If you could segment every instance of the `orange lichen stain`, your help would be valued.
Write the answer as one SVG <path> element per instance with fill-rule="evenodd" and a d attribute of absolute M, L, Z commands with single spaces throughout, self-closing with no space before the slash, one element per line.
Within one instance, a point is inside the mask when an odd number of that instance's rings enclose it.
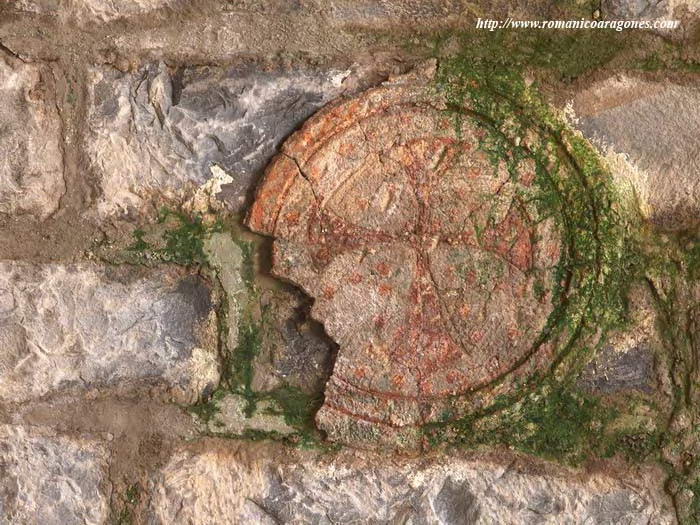
<path fill-rule="evenodd" d="M 467 170 L 466 175 L 468 179 L 472 180 L 476 179 L 480 177 L 482 173 L 482 170 L 476 167 L 471 167 Z"/>
<path fill-rule="evenodd" d="M 435 389 L 432 381 L 430 380 L 424 380 L 422 381 L 421 381 L 419 386 L 420 392 L 421 394 L 426 395 L 432 395 L 435 393 Z"/>
<path fill-rule="evenodd" d="M 521 336 L 521 331 L 516 327 L 508 327 L 507 332 L 508 338 L 512 341 L 516 340 L 517 339 Z"/>
<path fill-rule="evenodd" d="M 459 187 L 454 189 L 454 193 L 458 196 L 460 201 L 466 201 L 468 198 L 470 192 L 467 189 Z"/>
<path fill-rule="evenodd" d="M 343 156 L 349 156 L 353 154 L 357 149 L 357 147 L 355 143 L 349 142 L 343 142 L 338 149 L 338 153 Z"/>
<path fill-rule="evenodd" d="M 362 275 L 358 273 L 353 273 L 348 279 L 349 282 L 353 284 L 358 284 L 364 280 L 362 279 L 364 279 Z"/>
<path fill-rule="evenodd" d="M 377 264 L 375 268 L 378 273 L 383 276 L 389 276 L 391 272 L 391 267 L 387 264 L 384 262 L 380 262 L 382 263 Z"/>
<path fill-rule="evenodd" d="M 483 339 L 486 334 L 485 330 L 479 329 L 474 329 L 469 335 L 469 340 L 474 344 L 478 344 Z"/>
<path fill-rule="evenodd" d="M 394 388 L 399 389 L 400 389 L 405 386 L 406 382 L 405 376 L 397 374 L 392 377 L 392 384 Z"/>
<path fill-rule="evenodd" d="M 285 215 L 285 222 L 292 226 L 294 226 L 298 225 L 300 216 L 300 213 L 296 211 L 292 211 L 294 212 L 290 212 Z"/>
<path fill-rule="evenodd" d="M 520 178 L 520 183 L 526 187 L 530 187 L 533 183 L 535 179 L 536 174 L 534 169 L 526 169 L 521 173 Z"/>
<path fill-rule="evenodd" d="M 463 140 L 460 145 L 461 146 L 460 148 L 462 153 L 467 152 L 471 152 L 474 148 L 474 144 L 470 141 Z"/>
<path fill-rule="evenodd" d="M 384 297 L 386 297 L 390 295 L 393 289 L 390 285 L 383 283 L 379 285 L 379 293 Z"/>
<path fill-rule="evenodd" d="M 550 243 L 548 247 L 547 252 L 548 257 L 552 260 L 557 260 L 560 258 L 561 254 L 561 250 L 559 245 L 554 243 Z"/>
<path fill-rule="evenodd" d="M 403 426 L 434 421 L 440 411 L 431 396 L 457 395 L 484 386 L 522 359 L 538 365 L 528 353 L 536 342 L 532 340 L 546 321 L 547 305 L 535 302 L 533 274 L 521 272 L 535 266 L 539 280 L 548 281 L 553 263 L 546 256 L 557 252 L 558 240 L 545 223 L 531 222 L 527 210 L 511 200 L 537 180 L 534 166 L 524 163 L 518 169 L 519 179 L 509 177 L 505 159 L 494 167 L 489 156 L 478 148 L 489 132 L 464 120 L 462 134 L 454 140 L 453 121 L 429 104 L 416 103 L 414 88 L 392 87 L 371 91 L 356 102 L 343 102 L 320 111 L 285 146 L 285 153 L 296 161 L 283 157 L 267 175 L 248 223 L 278 237 L 279 260 L 272 260 L 279 274 L 294 279 L 294 264 L 312 265 L 313 272 L 324 277 L 309 283 L 310 295 L 328 302 L 319 314 L 325 322 L 331 316 L 350 327 L 359 317 L 369 322 L 369 327 L 338 348 L 341 358 L 328 392 L 327 405 L 346 412 L 328 410 L 323 429 L 334 428 L 341 417 Z M 392 405 L 396 398 L 409 397 L 427 410 L 395 417 Z M 360 174 L 356 163 L 344 159 L 367 154 Z M 343 382 L 346 373 L 350 384 L 363 384 L 355 390 Z M 297 246 L 309 256 L 302 258 L 296 254 Z M 368 306 L 385 307 L 368 313 Z M 301 178 L 300 168 L 313 186 Z M 389 209 L 397 215 L 387 219 Z"/>
<path fill-rule="evenodd" d="M 498 357 L 494 356 L 488 361 L 487 365 L 487 369 L 494 371 L 498 370 L 500 367 L 500 361 Z"/>
<path fill-rule="evenodd" d="M 533 251 L 529 236 L 524 230 L 511 250 L 511 262 L 521 270 L 525 271 L 531 267 L 533 262 Z"/>
<path fill-rule="evenodd" d="M 446 381 L 450 384 L 454 384 L 459 383 L 461 378 L 461 374 L 455 371 L 451 371 L 446 374 Z"/>

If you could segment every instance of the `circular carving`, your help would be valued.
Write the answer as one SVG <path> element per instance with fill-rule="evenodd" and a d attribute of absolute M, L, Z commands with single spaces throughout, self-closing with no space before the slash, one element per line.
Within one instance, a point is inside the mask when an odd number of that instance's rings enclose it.
<path fill-rule="evenodd" d="M 315 300 L 312 315 L 324 324 L 326 331 L 339 345 L 338 358 L 317 421 L 334 439 L 353 440 L 359 426 L 375 432 L 414 427 L 440 419 L 455 399 L 490 385 L 528 361 L 543 348 L 542 332 L 552 311 L 551 297 L 543 283 L 551 283 L 562 245 L 552 220 L 541 220 L 533 206 L 535 166 L 524 161 L 516 174 L 509 170 L 504 159 L 491 158 L 481 146 L 487 135 L 473 120 L 465 119 L 456 130 L 455 123 L 426 86 L 408 79 L 371 90 L 353 100 L 339 102 L 319 112 L 285 143 L 282 153 L 270 164 L 247 220 L 251 229 L 274 237 L 273 273 L 302 287 Z"/>

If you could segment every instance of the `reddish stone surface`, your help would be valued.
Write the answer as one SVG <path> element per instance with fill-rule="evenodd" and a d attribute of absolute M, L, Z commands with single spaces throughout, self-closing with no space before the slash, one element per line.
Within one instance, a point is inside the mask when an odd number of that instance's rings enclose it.
<path fill-rule="evenodd" d="M 401 78 L 352 100 L 336 103 L 319 112 L 285 143 L 282 153 L 270 164 L 247 220 L 251 229 L 274 237 L 273 272 L 296 284 L 315 299 L 312 314 L 341 347 L 317 421 L 332 439 L 349 442 L 402 439 L 401 432 L 440 419 L 453 403 L 521 366 L 539 351 L 538 338 L 552 309 L 550 294 L 537 293 L 539 284 L 549 283 L 559 255 L 559 240 L 550 221 L 539 221 L 531 204 L 533 172 L 525 166 L 517 176 L 510 175 L 504 162 L 493 162 L 479 147 L 486 134 L 471 121 L 463 122 L 460 134 L 429 88 L 416 79 Z"/>

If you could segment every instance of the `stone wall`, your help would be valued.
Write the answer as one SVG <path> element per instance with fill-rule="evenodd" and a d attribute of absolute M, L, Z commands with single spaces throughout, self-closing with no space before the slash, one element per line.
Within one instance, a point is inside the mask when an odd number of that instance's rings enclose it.
<path fill-rule="evenodd" d="M 468 25 L 484 8 L 461 0 L 229 0 L 9 0 L 0 4 L 0 523 L 673 523 L 672 506 L 661 485 L 664 476 L 656 465 L 630 466 L 622 458 L 570 469 L 521 455 L 513 450 L 435 453 L 414 457 L 329 447 L 313 423 L 339 348 L 311 312 L 313 300 L 291 282 L 272 276 L 272 242 L 242 225 L 265 169 L 289 135 L 326 104 L 354 96 L 424 62 L 432 34 Z M 673 231 L 697 229 L 700 198 L 696 136 L 700 126 L 697 110 L 700 92 L 685 79 L 637 78 L 610 74 L 571 86 L 552 99 L 599 148 L 638 197 L 642 213 L 653 227 Z M 634 391 L 656 396 L 660 390 L 652 353 L 653 329 L 638 327 L 612 342 L 583 373 L 579 384 L 594 395 Z M 491 17 L 553 17 L 561 12 L 554 2 L 488 2 Z M 635 14 L 639 3 L 612 2 L 610 13 Z M 693 12 L 674 2 L 643 13 Z"/>

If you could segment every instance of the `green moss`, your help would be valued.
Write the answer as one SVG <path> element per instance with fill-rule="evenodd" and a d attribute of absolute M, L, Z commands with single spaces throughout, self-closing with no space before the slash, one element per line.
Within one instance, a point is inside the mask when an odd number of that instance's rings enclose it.
<path fill-rule="evenodd" d="M 123 508 L 117 515 L 114 519 L 113 523 L 116 525 L 130 525 L 134 524 L 132 512 L 129 508 Z"/>
<path fill-rule="evenodd" d="M 514 445 L 524 452 L 552 459 L 564 459 L 576 464 L 589 456 L 591 449 L 600 450 L 601 430 L 613 415 L 601 407 L 599 400 L 560 389 L 545 397 L 530 399 L 524 404 L 518 417 L 513 419 L 511 430 L 515 436 Z"/>
<path fill-rule="evenodd" d="M 143 228 L 136 229 L 133 233 L 134 240 L 125 250 L 131 254 L 127 260 L 132 263 L 141 263 L 145 264 L 163 262 L 169 262 L 185 266 L 202 265 L 207 265 L 207 261 L 204 251 L 204 241 L 211 233 L 223 230 L 223 223 L 218 221 L 211 225 L 204 223 L 202 216 L 198 214 L 191 216 L 179 211 L 164 208 L 159 212 L 158 224 L 163 226 L 151 228 L 150 236 Z M 162 229 L 162 233 L 158 239 L 158 229 Z M 151 242 L 144 240 L 147 235 Z"/>
<path fill-rule="evenodd" d="M 525 29 L 506 31 L 485 31 L 472 27 L 461 30 L 446 30 L 420 40 L 428 43 L 417 49 L 412 45 L 414 52 L 425 52 L 449 59 L 453 57 L 455 47 L 459 50 L 469 49 L 471 56 L 476 60 L 484 59 L 497 66 L 525 70 L 534 77 L 549 84 L 568 83 L 605 69 L 618 73 L 622 71 L 658 71 L 697 74 L 700 70 L 700 63 L 692 59 L 700 48 L 700 38 L 671 40 L 649 32 L 639 31 L 554 30 L 548 31 Z M 565 6 L 559 1 L 560 19 L 590 18 L 592 11 L 588 6 Z"/>
<path fill-rule="evenodd" d="M 689 511 L 689 523 L 700 524 L 700 478 L 698 478 L 688 487 L 692 494 L 692 498 Z"/>
<path fill-rule="evenodd" d="M 468 119 L 488 133 L 479 145 L 490 157 L 494 164 L 506 162 L 512 179 L 517 180 L 520 164 L 526 159 L 535 163 L 537 192 L 521 197 L 535 207 L 539 218 L 554 218 L 565 246 L 552 283 L 540 283 L 539 290 L 553 290 L 553 312 L 541 337 L 542 342 L 567 334 L 572 338 L 582 338 L 596 332 L 611 330 L 624 324 L 627 312 L 627 295 L 630 283 L 639 278 L 644 262 L 639 256 L 628 220 L 621 211 L 611 177 L 590 144 L 572 131 L 549 107 L 534 87 L 524 81 L 521 58 L 529 53 L 524 49 L 511 56 L 508 33 L 500 33 L 485 44 L 473 45 L 474 35 L 466 36 L 460 51 L 441 61 L 437 77 L 437 90 L 445 97 L 456 122 Z M 494 42 L 498 43 L 499 52 L 492 48 Z M 573 345 L 563 343 L 562 350 Z M 565 355 L 561 351 L 557 364 Z"/>
<path fill-rule="evenodd" d="M 685 264 L 687 269 L 687 273 L 690 280 L 700 280 L 700 241 L 695 239 L 688 242 L 687 251 L 685 257 Z"/>
<path fill-rule="evenodd" d="M 123 503 L 121 510 L 113 516 L 112 521 L 113 525 L 131 525 L 134 523 L 134 519 L 133 515 L 134 509 L 140 500 L 140 488 L 138 484 L 132 484 L 127 489 L 122 497 Z"/>
<path fill-rule="evenodd" d="M 655 458 L 658 454 L 661 446 L 663 435 L 657 431 L 642 431 L 626 430 L 617 434 L 607 454 L 611 455 L 616 452 L 620 452 L 628 460 L 634 463 L 641 463 Z"/>
<path fill-rule="evenodd" d="M 700 72 L 700 64 L 687 58 L 686 55 L 690 48 L 684 49 L 683 45 L 678 42 L 666 41 L 659 44 L 653 49 L 646 52 L 631 61 L 629 65 L 630 69 L 637 69 L 649 72 L 675 72 L 695 74 Z M 684 44 L 688 47 L 688 41 Z"/>
<path fill-rule="evenodd" d="M 269 394 L 270 398 L 275 400 L 277 404 L 281 407 L 281 415 L 283 415 L 286 423 L 305 432 L 315 431 L 314 416 L 320 407 L 323 401 L 322 396 L 311 396 L 298 388 L 290 386 L 283 386 L 276 389 Z"/>
<path fill-rule="evenodd" d="M 239 342 L 237 348 L 233 351 L 230 362 L 231 374 L 229 381 L 233 391 L 243 396 L 247 402 L 245 412 L 247 417 L 251 417 L 255 410 L 257 396 L 252 387 L 254 371 L 253 363 L 260 350 L 262 339 L 261 326 L 251 318 L 249 313 L 242 315 L 239 324 Z"/>
<path fill-rule="evenodd" d="M 645 240 L 641 235 L 637 215 L 621 203 L 610 174 L 596 150 L 549 107 L 535 85 L 525 81 L 525 70 L 532 67 L 555 71 L 560 80 L 570 80 L 591 71 L 612 58 L 617 47 L 591 52 L 598 45 L 590 37 L 578 43 L 568 37 L 502 34 L 498 35 L 461 35 L 459 50 L 440 60 L 435 88 L 444 98 L 458 128 L 467 119 L 487 133 L 478 146 L 487 153 L 495 168 L 505 162 L 512 180 L 517 181 L 521 162 L 535 163 L 535 191 L 522 191 L 519 197 L 528 206 L 534 206 L 539 220 L 552 219 L 560 232 L 563 248 L 551 282 L 536 281 L 534 293 L 538 301 L 550 290 L 553 310 L 537 342 L 553 344 L 556 349 L 551 369 L 526 380 L 473 413 L 459 419 L 454 411 L 446 410 L 443 422 L 424 428 L 434 444 L 445 441 L 471 446 L 501 444 L 550 459 L 577 464 L 589 457 L 606 457 L 619 453 L 637 462 L 658 456 L 662 433 L 639 426 L 619 426 L 620 414 L 614 406 L 576 391 L 572 382 L 611 331 L 626 328 L 628 321 L 628 296 L 631 285 L 642 281 L 654 261 L 642 247 Z"/>
<path fill-rule="evenodd" d="M 207 260 L 204 251 L 204 238 L 213 232 L 221 230 L 221 223 L 217 223 L 212 226 L 206 225 L 200 215 L 189 216 L 183 213 L 166 209 L 162 209 L 159 219 L 161 223 L 171 220 L 175 222 L 175 227 L 164 232 L 163 237 L 166 246 L 159 251 L 165 260 L 186 266 L 197 264 L 206 264 Z"/>
<path fill-rule="evenodd" d="M 695 524 L 700 523 L 697 483 L 700 478 L 700 436 L 697 423 L 700 419 L 697 404 L 698 377 L 697 364 L 698 346 L 697 333 L 698 303 L 694 290 L 697 285 L 695 265 L 695 241 L 682 234 L 673 235 L 667 234 L 658 239 L 650 256 L 654 263 L 649 269 L 646 281 L 658 311 L 657 328 L 662 336 L 663 350 L 659 356 L 668 372 L 671 398 L 663 414 L 659 445 L 662 450 L 660 460 L 669 475 L 665 486 L 674 503 L 678 521 L 682 524 Z"/>
<path fill-rule="evenodd" d="M 603 404 L 599 399 L 555 385 L 553 390 L 548 385 L 514 403 L 502 400 L 503 406 L 487 415 L 472 415 L 450 423 L 447 432 L 455 442 L 471 447 L 499 444 L 530 454 L 575 465 L 579 464 L 593 453 L 603 454 L 608 450 L 610 438 L 604 430 L 617 413 L 614 409 Z"/>
<path fill-rule="evenodd" d="M 643 236 L 632 210 L 623 209 L 608 172 L 594 149 L 551 111 L 535 89 L 524 82 L 522 65 L 517 58 L 466 49 L 442 62 L 438 74 L 438 90 L 445 95 L 457 122 L 469 118 L 489 134 L 480 145 L 496 163 L 506 161 L 512 177 L 517 177 L 519 163 L 528 158 L 536 164 L 536 195 L 529 196 L 540 217 L 554 218 L 565 245 L 552 282 L 538 284 L 534 294 L 541 297 L 543 289 L 553 290 L 553 310 L 540 340 L 555 342 L 557 349 L 552 368 L 546 378 L 534 377 L 524 383 L 511 395 L 501 397 L 475 414 L 428 429 L 432 437 L 475 446 L 498 443 L 550 459 L 576 464 L 590 457 L 606 457 L 619 454 L 634 462 L 660 458 L 659 450 L 672 440 L 663 428 L 650 430 L 640 427 L 618 429 L 616 410 L 576 393 L 569 386 L 609 331 L 626 327 L 629 288 L 654 273 L 664 282 L 688 276 L 695 278 L 700 257 L 695 240 L 685 241 L 686 251 L 673 262 L 673 241 L 663 244 L 658 236 Z M 685 332 L 686 321 L 678 318 L 679 304 L 673 285 L 657 292 L 657 302 L 667 318 L 665 336 L 670 344 L 672 376 L 677 376 L 675 405 L 682 406 L 692 386 L 688 373 L 680 371 L 684 363 L 692 363 L 692 347 Z M 543 383 L 551 393 L 542 394 Z M 522 137 L 530 137 L 523 146 Z"/>
<path fill-rule="evenodd" d="M 238 345 L 233 349 L 226 348 L 228 320 L 220 323 L 220 337 L 224 358 L 224 375 L 220 389 L 214 394 L 210 402 L 197 405 L 192 409 L 203 419 L 207 421 L 218 411 L 216 400 L 230 392 L 241 396 L 246 400 L 245 413 L 246 417 L 252 417 L 258 408 L 258 403 L 264 400 L 273 401 L 276 408 L 267 408 L 270 414 L 282 416 L 287 424 L 298 431 L 289 437 L 273 433 L 250 430 L 238 435 L 228 437 L 253 440 L 268 439 L 281 440 L 303 446 L 320 445 L 313 418 L 322 402 L 321 396 L 310 396 L 299 389 L 289 385 L 283 385 L 270 392 L 257 392 L 253 387 L 255 359 L 262 350 L 269 316 L 268 310 L 258 303 L 259 294 L 255 282 L 255 243 L 238 239 L 237 242 L 243 254 L 242 277 L 248 289 L 248 299 L 239 313 L 238 324 Z"/>
<path fill-rule="evenodd" d="M 221 390 L 216 390 L 209 400 L 202 401 L 190 407 L 189 410 L 197 416 L 202 421 L 206 424 L 221 411 L 217 403 L 224 397 L 225 393 Z"/>
<path fill-rule="evenodd" d="M 246 286 L 248 287 L 249 291 L 254 293 L 255 267 L 255 243 L 237 238 L 235 241 L 241 251 L 242 258 L 243 260 L 241 270 L 241 276 Z"/>
<path fill-rule="evenodd" d="M 140 496 L 140 490 L 138 484 L 131 484 L 127 489 L 125 496 L 126 502 L 131 505 L 134 505 L 138 503 Z"/>
<path fill-rule="evenodd" d="M 561 31 L 546 31 L 526 29 L 515 31 L 496 31 L 492 32 L 471 29 L 457 32 L 451 31 L 437 35 L 433 42 L 433 52 L 450 60 L 468 50 L 470 60 L 477 62 L 487 62 L 499 68 L 526 68 L 544 70 L 550 78 L 566 82 L 570 82 L 606 65 L 631 44 L 632 36 L 618 32 L 581 30 Z M 455 47 L 461 51 L 453 53 Z"/>
<path fill-rule="evenodd" d="M 143 252 L 152 248 L 151 244 L 145 241 L 142 237 L 145 235 L 145 231 L 141 229 L 137 229 L 132 233 L 135 239 L 133 243 L 127 247 L 127 250 L 137 252 Z"/>
<path fill-rule="evenodd" d="M 281 441 L 285 440 L 285 437 L 278 433 L 274 431 L 266 431 L 254 429 L 247 429 L 239 436 L 235 436 L 244 439 L 254 441 L 266 441 L 270 440 L 277 441 Z"/>

